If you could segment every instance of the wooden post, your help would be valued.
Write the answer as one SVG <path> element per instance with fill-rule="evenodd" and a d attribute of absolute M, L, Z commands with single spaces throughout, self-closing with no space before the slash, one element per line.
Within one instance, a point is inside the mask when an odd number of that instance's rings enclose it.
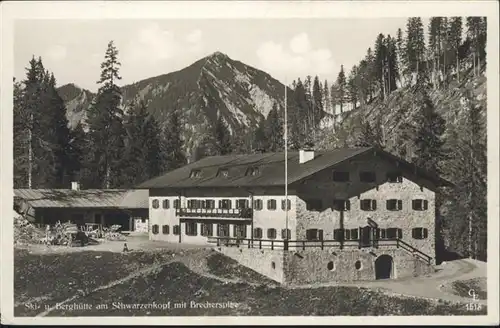
<path fill-rule="evenodd" d="M 274 250 L 274 240 L 271 240 L 271 249 Z"/>

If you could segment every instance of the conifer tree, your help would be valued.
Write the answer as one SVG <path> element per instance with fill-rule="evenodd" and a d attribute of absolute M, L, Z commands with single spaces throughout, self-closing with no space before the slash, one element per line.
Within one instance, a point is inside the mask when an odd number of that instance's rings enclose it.
<path fill-rule="evenodd" d="M 338 103 L 340 106 L 340 111 L 341 115 L 343 113 L 345 101 L 347 93 L 347 87 L 346 78 L 343 65 L 341 65 L 340 71 L 338 75 L 336 83 L 337 91 L 337 99 Z"/>
<path fill-rule="evenodd" d="M 387 82 L 387 87 L 386 89 L 388 94 L 397 89 L 397 84 L 396 82 L 399 78 L 399 71 L 397 57 L 397 49 L 396 40 L 389 35 L 388 35 L 385 41 L 387 50 L 386 57 L 386 74 L 385 78 Z"/>
<path fill-rule="evenodd" d="M 313 86 L 313 118 L 314 116 L 313 124 L 314 124 L 313 128 L 316 129 L 321 121 L 323 117 L 324 113 L 324 106 L 322 90 L 321 84 L 318 77 L 319 76 L 315 76 Z"/>
<path fill-rule="evenodd" d="M 373 99 L 374 94 L 375 90 L 376 81 L 377 81 L 375 76 L 375 58 L 374 56 L 371 48 L 368 48 L 367 53 L 365 57 L 366 65 L 367 66 L 366 73 L 367 80 L 366 82 L 368 87 L 367 89 L 367 93 L 369 97 L 369 101 L 370 103 Z"/>
<path fill-rule="evenodd" d="M 264 134 L 265 137 L 268 142 L 269 148 L 268 150 L 272 152 L 279 152 L 284 150 L 284 142 L 283 135 L 284 137 L 283 129 L 283 125 L 281 121 L 276 103 L 275 102 L 272 109 L 269 113 L 266 122 Z"/>
<path fill-rule="evenodd" d="M 410 82 L 414 80 L 412 77 L 416 75 L 417 81 L 425 78 L 424 74 L 426 69 L 424 60 L 425 58 L 425 46 L 424 31 L 422 21 L 420 17 L 412 17 L 408 19 L 407 26 L 405 50 L 405 57 L 406 66 L 405 73 L 409 78 Z"/>
<path fill-rule="evenodd" d="M 403 33 L 401 28 L 398 28 L 396 39 L 396 51 L 397 55 L 398 69 L 400 72 L 404 70 L 404 64 L 405 66 L 404 57 L 405 52 L 404 45 L 404 40 Z M 401 84 L 404 81 L 401 79 L 403 74 L 400 74 L 399 79 Z"/>
<path fill-rule="evenodd" d="M 374 78 L 376 79 L 379 91 L 379 95 L 382 100 L 385 96 L 387 94 L 386 89 L 386 79 L 385 81 L 386 72 L 387 66 L 386 68 L 387 48 L 385 42 L 385 38 L 383 34 L 378 34 L 375 44 L 374 72 Z"/>
<path fill-rule="evenodd" d="M 266 121 L 262 120 L 254 131 L 253 134 L 252 147 L 255 152 L 267 152 L 269 149 L 269 142 L 266 135 Z"/>
<path fill-rule="evenodd" d="M 149 167 L 152 175 L 162 170 L 164 166 L 167 171 L 173 170 L 186 164 L 186 157 L 183 151 L 183 145 L 181 128 L 182 126 L 180 116 L 178 111 L 174 110 L 170 115 L 169 119 L 165 128 L 165 136 L 163 142 L 165 146 L 164 152 L 165 154 L 165 158 L 160 157 L 155 159 L 157 164 L 152 160 L 155 158 L 155 154 L 162 153 L 157 151 L 161 140 L 159 138 L 155 138 L 154 130 L 159 130 L 158 124 L 153 116 L 149 116 L 147 128 L 152 132 L 148 134 L 150 146 L 148 150 L 152 165 Z M 166 161 L 166 165 L 162 164 Z"/>
<path fill-rule="evenodd" d="M 331 113 L 331 106 L 330 89 L 328 84 L 328 80 L 327 82 L 326 78 L 323 84 L 323 100 L 324 112 L 329 113 Z"/>
<path fill-rule="evenodd" d="M 97 95 L 88 112 L 87 123 L 89 128 L 88 137 L 92 154 L 85 166 L 94 173 L 93 179 L 89 180 L 90 187 L 99 188 L 115 188 L 123 184 L 121 173 L 126 165 L 121 159 L 123 153 L 125 130 L 123 126 L 123 112 L 120 107 L 121 97 L 121 91 L 117 84 L 121 77 L 119 73 L 120 62 L 118 60 L 118 51 L 112 41 L 109 41 L 104 60 L 101 66 L 101 79 L 97 82 L 100 86 Z"/>
<path fill-rule="evenodd" d="M 89 151 L 87 148 L 87 143 L 86 134 L 81 123 L 79 123 L 70 133 L 70 139 L 68 152 L 67 154 L 71 169 L 71 181 L 82 181 L 86 180 L 83 178 L 85 175 L 83 166 L 85 162 L 86 155 Z"/>
<path fill-rule="evenodd" d="M 458 16 L 459 17 L 453 17 L 450 19 L 448 28 L 449 32 L 449 40 L 450 50 L 452 55 L 454 59 L 454 63 L 452 65 L 455 70 L 458 82 L 460 82 L 460 68 L 461 70 L 459 50 L 462 43 L 462 17 Z"/>
<path fill-rule="evenodd" d="M 356 79 L 356 78 L 358 74 L 358 70 L 356 65 L 354 65 L 350 72 L 349 77 L 347 83 L 347 90 L 348 98 L 352 105 L 354 110 L 356 107 L 356 105 L 358 101 L 358 85 Z"/>
<path fill-rule="evenodd" d="M 217 154 L 222 155 L 230 154 L 232 151 L 231 146 L 231 137 L 230 132 L 222 116 L 219 113 L 214 129 L 215 142 Z"/>

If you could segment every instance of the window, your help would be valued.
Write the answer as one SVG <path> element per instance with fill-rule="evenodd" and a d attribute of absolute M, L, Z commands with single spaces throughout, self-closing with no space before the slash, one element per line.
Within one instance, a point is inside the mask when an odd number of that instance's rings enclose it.
<path fill-rule="evenodd" d="M 427 200 L 419 199 L 416 199 L 412 200 L 412 209 L 415 210 L 420 211 L 427 210 L 428 208 L 428 202 Z"/>
<path fill-rule="evenodd" d="M 267 238 L 270 239 L 276 239 L 276 229 L 272 228 L 271 228 L 267 230 Z"/>
<path fill-rule="evenodd" d="M 215 200 L 210 199 L 206 199 L 204 202 L 204 208 L 207 209 L 214 209 L 215 207 Z"/>
<path fill-rule="evenodd" d="M 240 209 L 244 209 L 249 207 L 249 203 L 248 199 L 238 199 L 236 202 L 236 208 Z"/>
<path fill-rule="evenodd" d="M 358 259 L 355 263 L 355 266 L 356 270 L 360 270 L 362 267 L 361 263 Z"/>
<path fill-rule="evenodd" d="M 170 200 L 166 199 L 162 201 L 162 205 L 163 209 L 167 209 L 171 206 L 169 206 L 169 201 Z"/>
<path fill-rule="evenodd" d="M 259 171 L 259 167 L 250 167 L 247 171 L 246 175 L 255 176 L 259 174 L 260 173 Z"/>
<path fill-rule="evenodd" d="M 254 202 L 254 209 L 257 210 L 262 210 L 263 206 L 263 203 L 261 199 L 255 199 Z"/>
<path fill-rule="evenodd" d="M 309 211 L 320 211 L 322 208 L 322 200 L 320 199 L 309 199 L 311 200 L 306 200 L 306 209 Z"/>
<path fill-rule="evenodd" d="M 344 238 L 343 229 L 334 229 L 334 240 L 340 241 L 345 239 Z"/>
<path fill-rule="evenodd" d="M 428 229 L 426 228 L 413 228 L 412 231 L 412 238 L 417 239 L 424 239 L 428 237 Z"/>
<path fill-rule="evenodd" d="M 306 239 L 310 241 L 319 240 L 323 240 L 323 230 L 319 229 L 310 229 L 306 230 Z"/>
<path fill-rule="evenodd" d="M 158 234 L 159 232 L 159 226 L 156 224 L 155 223 L 152 227 L 152 233 L 154 234 Z"/>
<path fill-rule="evenodd" d="M 261 239 L 263 235 L 262 233 L 262 229 L 260 228 L 254 228 L 254 233 L 253 237 L 257 239 Z"/>
<path fill-rule="evenodd" d="M 290 210 L 291 208 L 291 202 L 288 198 L 288 200 L 282 200 L 281 205 L 282 210 L 285 210 L 285 205 L 287 202 L 288 207 L 287 205 L 287 210 Z"/>
<path fill-rule="evenodd" d="M 375 172 L 367 171 L 363 172 L 360 172 L 360 181 L 363 182 L 371 183 L 376 182 L 376 176 Z"/>
<path fill-rule="evenodd" d="M 380 238 L 385 239 L 389 239 L 402 238 L 402 230 L 398 228 L 389 228 L 385 229 L 380 229 Z"/>
<path fill-rule="evenodd" d="M 387 210 L 396 211 L 402 210 L 402 200 L 392 199 L 388 199 L 386 203 Z"/>
<path fill-rule="evenodd" d="M 246 238 L 246 225 L 245 225 L 238 224 L 234 225 L 234 237 L 237 238 Z"/>
<path fill-rule="evenodd" d="M 213 224 L 209 223 L 203 223 L 201 226 L 201 235 L 204 236 L 213 236 Z"/>
<path fill-rule="evenodd" d="M 146 223 L 146 218 L 141 218 L 141 223 Z"/>
<path fill-rule="evenodd" d="M 221 199 L 223 200 L 219 200 L 219 208 L 224 209 L 231 209 L 231 200 L 229 199 Z"/>
<path fill-rule="evenodd" d="M 281 231 L 281 235 L 282 239 L 291 239 L 291 230 L 289 229 L 282 229 Z"/>
<path fill-rule="evenodd" d="M 195 222 L 187 222 L 185 223 L 186 231 L 186 235 L 189 236 L 196 236 L 197 234 L 197 223 Z"/>
<path fill-rule="evenodd" d="M 228 169 L 220 169 L 217 175 L 223 177 L 228 177 L 229 175 Z"/>
<path fill-rule="evenodd" d="M 364 199 L 360 201 L 360 204 L 361 210 L 366 211 L 372 211 L 376 210 L 376 200 L 370 199 Z"/>
<path fill-rule="evenodd" d="M 175 235 L 179 235 L 180 233 L 180 226 L 178 225 L 174 225 L 173 228 L 173 234 Z"/>
<path fill-rule="evenodd" d="M 173 207 L 176 209 L 180 208 L 180 201 L 179 199 L 175 199 L 173 203 Z"/>
<path fill-rule="evenodd" d="M 192 170 L 190 174 L 190 178 L 200 178 L 201 176 L 201 171 L 199 170 Z"/>
<path fill-rule="evenodd" d="M 344 235 L 345 239 L 343 240 L 358 240 L 359 229 L 357 228 L 353 228 L 355 229 L 345 229 L 344 231 Z"/>
<path fill-rule="evenodd" d="M 401 172 L 393 171 L 395 172 L 388 172 L 387 175 L 387 181 L 391 183 L 402 183 L 402 179 L 403 179 Z"/>
<path fill-rule="evenodd" d="M 334 263 L 335 262 L 331 261 L 329 263 L 328 261 L 327 268 L 329 271 L 334 271 L 335 269 Z"/>
<path fill-rule="evenodd" d="M 158 209 L 159 207 L 159 201 L 158 199 L 154 199 L 152 202 L 152 206 L 154 209 Z"/>
<path fill-rule="evenodd" d="M 162 232 L 163 234 L 167 234 L 168 236 L 169 232 L 169 225 L 163 225 L 162 228 Z"/>
<path fill-rule="evenodd" d="M 269 199 L 267 202 L 267 209 L 270 210 L 276 210 L 276 200 L 274 199 Z"/>
<path fill-rule="evenodd" d="M 346 211 L 350 210 L 350 201 L 348 200 L 334 200 L 333 203 L 335 209 L 339 211 Z"/>
<path fill-rule="evenodd" d="M 218 224 L 217 236 L 222 237 L 229 237 L 229 224 Z"/>
<path fill-rule="evenodd" d="M 349 172 L 335 171 L 333 173 L 333 181 L 338 182 L 348 182 L 349 180 Z"/>

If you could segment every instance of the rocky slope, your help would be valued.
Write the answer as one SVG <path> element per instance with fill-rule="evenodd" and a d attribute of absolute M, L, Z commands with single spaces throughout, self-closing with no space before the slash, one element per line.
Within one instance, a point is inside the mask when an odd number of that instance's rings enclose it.
<path fill-rule="evenodd" d="M 219 51 L 209 56 L 201 59 L 181 70 L 143 80 L 133 84 L 122 86 L 123 102 L 125 106 L 133 99 L 137 100 L 141 99 L 147 102 L 149 112 L 155 116 L 162 124 L 166 122 L 170 113 L 175 110 L 180 111 L 184 127 L 183 131 L 186 144 L 186 150 L 190 153 L 206 133 L 217 117 L 218 113 L 222 115 L 232 133 L 243 128 L 255 128 L 259 121 L 266 117 L 275 103 L 283 108 L 285 89 L 284 85 L 266 73 L 243 63 L 232 59 Z M 82 89 L 70 83 L 60 88 L 61 95 L 66 102 L 70 123 L 73 127 L 84 118 L 85 111 L 94 95 L 87 90 Z M 292 92 L 289 88 L 288 92 L 291 98 Z"/>

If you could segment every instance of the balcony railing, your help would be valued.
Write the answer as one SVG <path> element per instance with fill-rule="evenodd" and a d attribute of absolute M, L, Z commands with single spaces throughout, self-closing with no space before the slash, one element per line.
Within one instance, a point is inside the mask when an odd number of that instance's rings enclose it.
<path fill-rule="evenodd" d="M 224 209 L 216 208 L 218 209 L 190 208 L 181 208 L 176 210 L 176 215 L 183 217 L 197 217 L 201 218 L 205 217 L 214 218 L 231 218 L 252 219 L 253 215 L 253 209 L 249 208 L 229 209 Z"/>
<path fill-rule="evenodd" d="M 218 246 L 256 248 L 260 249 L 283 250 L 304 250 L 307 248 L 318 248 L 322 249 L 335 247 L 342 248 L 344 247 L 357 248 L 361 249 L 366 247 L 361 245 L 358 240 L 346 240 L 342 242 L 338 240 L 294 240 L 252 239 L 228 237 L 208 237 L 208 241 Z M 420 258 L 430 264 L 432 257 L 422 252 L 398 238 L 377 239 L 376 246 L 370 245 L 370 247 L 378 248 L 382 246 L 394 246 L 405 250 Z"/>

